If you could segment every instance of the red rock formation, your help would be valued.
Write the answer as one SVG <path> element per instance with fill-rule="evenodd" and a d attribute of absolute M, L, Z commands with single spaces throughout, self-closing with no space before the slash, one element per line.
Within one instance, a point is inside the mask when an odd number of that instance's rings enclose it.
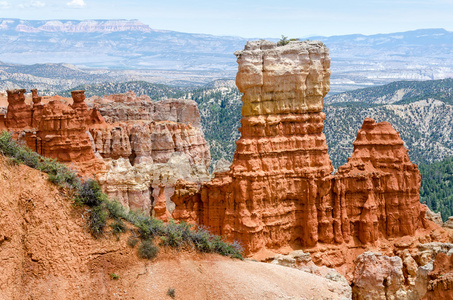
<path fill-rule="evenodd" d="M 329 89 L 330 61 L 327 48 L 320 42 L 297 42 L 281 47 L 266 41 L 248 43 L 243 51 L 237 53 L 239 68 L 236 83 L 243 95 L 243 116 L 240 129 L 241 135 L 230 171 L 219 174 L 211 182 L 202 184 L 200 189 L 195 185 L 181 181 L 172 200 L 177 204 L 172 217 L 208 226 L 213 232 L 241 242 L 249 254 L 264 249 L 271 249 L 312 247 L 319 243 L 361 245 L 372 244 L 382 238 L 391 238 L 414 234 L 416 229 L 426 227 L 425 212 L 419 202 L 420 176 L 417 166 L 411 163 L 399 134 L 386 122 L 376 124 L 373 119 L 366 119 L 354 143 L 354 152 L 348 163 L 332 176 L 332 166 L 328 156 L 325 137 L 322 132 L 325 116 L 322 112 L 323 98 Z"/>
<path fill-rule="evenodd" d="M 431 300 L 438 299 L 453 299 L 453 255 L 448 255 L 444 253 L 439 253 L 436 258 L 433 265 L 433 270 L 429 274 L 428 278 L 430 281 L 428 285 L 428 291 L 423 299 Z"/>
<path fill-rule="evenodd" d="M 340 167 L 335 176 L 334 192 L 335 196 L 334 204 L 341 206 L 336 210 L 338 223 L 343 225 L 336 232 L 337 241 L 343 239 L 347 242 L 356 235 L 363 244 L 374 242 L 383 237 L 388 238 L 406 235 L 413 235 L 418 227 L 422 229 L 425 211 L 419 201 L 420 173 L 416 165 L 410 162 L 408 151 L 405 147 L 399 135 L 388 122 L 375 123 L 373 119 L 366 118 L 364 122 L 362 128 L 358 131 L 353 153 L 346 164 Z"/>
<path fill-rule="evenodd" d="M 25 103 L 25 97 L 26 89 L 18 89 L 14 90 L 7 90 L 8 100 L 8 110 L 6 116 L 6 127 L 11 128 L 15 128 L 19 129 L 30 128 L 32 121 L 32 107 L 28 104 Z"/>
<path fill-rule="evenodd" d="M 32 99 L 33 103 L 32 112 L 32 121 L 31 125 L 32 127 L 36 127 L 38 126 L 42 116 L 43 105 L 41 103 L 42 97 L 39 96 L 37 92 L 37 89 L 33 89 L 31 90 L 32 94 Z"/>
<path fill-rule="evenodd" d="M 6 113 L 3 113 L 1 110 L 0 112 L 0 131 L 6 129 L 7 129 L 6 124 Z"/>
<path fill-rule="evenodd" d="M 331 210 L 331 200 L 332 164 L 328 157 L 325 137 L 322 131 L 325 115 L 322 111 L 324 97 L 329 90 L 330 64 L 327 48 L 321 42 L 299 42 L 280 47 L 273 43 L 261 41 L 248 43 L 243 51 L 235 53 L 238 58 L 239 68 L 236 82 L 243 95 L 243 117 L 240 130 L 241 135 L 230 171 L 216 176 L 214 180 L 203 185 L 199 194 L 192 188 L 181 188 L 173 199 L 177 209 L 172 213 L 175 218 L 202 224 L 209 227 L 214 233 L 225 235 L 230 239 L 240 241 L 248 252 L 254 252 L 264 248 L 278 249 L 289 245 L 295 247 L 316 245 L 317 241 L 332 242 L 333 234 L 323 226 L 330 221 L 328 214 Z"/>
<path fill-rule="evenodd" d="M 88 124 L 104 124 L 105 122 L 101 116 L 93 110 L 89 110 L 84 102 L 84 91 L 78 91 L 73 94 L 74 98 L 74 103 L 72 107 L 65 104 L 59 101 L 51 101 L 46 105 L 41 104 L 41 97 L 39 97 L 36 90 L 32 90 L 33 105 L 29 105 L 25 103 L 25 90 L 13 90 L 8 92 L 8 108 L 6 118 L 6 127 L 14 132 L 16 136 L 24 139 L 28 147 L 42 155 L 56 159 L 60 161 L 74 163 L 79 166 L 80 173 L 87 174 L 93 170 L 93 164 L 83 164 L 94 161 L 94 154 L 88 133 Z"/>

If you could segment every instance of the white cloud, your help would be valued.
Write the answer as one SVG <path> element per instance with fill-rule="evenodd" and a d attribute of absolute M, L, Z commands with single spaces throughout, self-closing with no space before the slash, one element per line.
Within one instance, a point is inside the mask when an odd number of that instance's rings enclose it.
<path fill-rule="evenodd" d="M 73 0 L 69 2 L 67 2 L 67 4 L 68 6 L 73 7 L 81 8 L 87 5 L 86 4 L 84 1 L 85 0 Z"/>
<path fill-rule="evenodd" d="M 31 8 L 29 7 L 37 8 L 44 7 L 46 4 L 40 1 L 34 0 L 29 3 L 19 4 L 18 7 L 21 8 Z"/>
<path fill-rule="evenodd" d="M 46 4 L 40 1 L 31 1 L 30 6 L 33 7 L 44 7 L 45 5 Z"/>
<path fill-rule="evenodd" d="M 0 1 L 0 8 L 9 8 L 10 6 L 8 2 L 6 1 Z"/>

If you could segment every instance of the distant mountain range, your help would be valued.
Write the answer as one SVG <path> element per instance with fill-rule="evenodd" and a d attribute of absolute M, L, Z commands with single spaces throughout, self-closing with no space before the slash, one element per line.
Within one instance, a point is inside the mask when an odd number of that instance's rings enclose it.
<path fill-rule="evenodd" d="M 85 82 L 78 81 L 73 85 L 92 82 L 93 70 L 106 69 L 102 75 L 114 71 L 118 73 L 108 75 L 112 81 L 124 80 L 124 70 L 133 70 L 127 72 L 128 80 L 144 80 L 152 82 L 171 84 L 189 84 L 193 82 L 197 84 L 204 84 L 212 80 L 225 77 L 233 79 L 237 68 L 234 52 L 243 49 L 247 39 L 240 37 L 187 33 L 154 29 L 136 20 L 59 20 L 35 21 L 0 18 L 0 62 L 26 65 L 55 63 L 72 64 L 89 75 Z M 407 32 L 372 35 L 349 35 L 326 37 L 319 36 L 310 38 L 323 41 L 329 48 L 332 60 L 331 95 L 343 91 L 370 86 L 380 85 L 400 80 L 427 80 L 448 78 L 453 77 L 453 33 L 442 29 L 421 29 Z M 51 89 L 54 84 L 46 78 L 37 80 L 40 84 L 49 83 Z M 25 70 L 20 74 L 43 77 Z M 208 78 L 198 78 L 199 73 Z M 96 83 L 101 79 L 96 76 Z M 179 77 L 172 80 L 172 76 Z"/>
<path fill-rule="evenodd" d="M 32 33 L 43 32 L 61 32 L 74 33 L 101 32 L 105 33 L 110 32 L 133 31 L 151 32 L 157 30 L 152 30 L 149 26 L 144 24 L 137 20 L 82 20 L 84 21 L 76 20 L 31 20 L 9 19 L 1 19 L 0 30 Z"/>

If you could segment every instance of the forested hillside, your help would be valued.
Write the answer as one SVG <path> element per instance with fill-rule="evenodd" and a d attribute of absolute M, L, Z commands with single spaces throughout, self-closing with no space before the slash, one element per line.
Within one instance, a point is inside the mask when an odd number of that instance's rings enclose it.
<path fill-rule="evenodd" d="M 400 81 L 380 86 L 361 89 L 341 93 L 330 96 L 325 99 L 326 104 L 355 102 L 361 102 L 371 104 L 389 104 L 393 103 L 398 104 L 404 104 L 426 99 L 431 98 L 439 100 L 453 105 L 453 78 L 447 78 L 449 79 L 422 81 Z"/>
<path fill-rule="evenodd" d="M 240 135 L 238 130 L 240 123 L 242 104 L 240 100 L 241 95 L 237 88 L 225 87 L 218 87 L 214 88 L 204 88 L 195 90 L 191 92 L 188 98 L 195 100 L 198 104 L 201 116 L 202 125 L 204 130 L 205 137 L 210 146 L 212 163 L 213 164 L 221 158 L 231 161 L 233 157 L 236 146 L 235 141 L 239 139 Z"/>
<path fill-rule="evenodd" d="M 63 91 L 59 93 L 62 96 L 70 97 L 72 90 L 85 90 L 85 97 L 110 95 L 115 94 L 124 93 L 131 91 L 138 95 L 147 95 L 154 100 L 159 100 L 165 98 L 184 98 L 184 94 L 191 89 L 187 88 L 151 83 L 143 81 L 129 81 L 131 82 L 113 83 L 83 84 L 75 87 L 69 90 Z"/>
<path fill-rule="evenodd" d="M 422 180 L 421 184 L 420 197 L 420 202 L 426 202 L 432 211 L 441 212 L 443 221 L 447 221 L 448 217 L 453 215 L 453 157 L 449 157 L 441 161 L 430 164 L 425 164 L 419 165 Z"/>
<path fill-rule="evenodd" d="M 398 105 L 385 105 L 368 107 L 355 105 L 333 106 L 326 106 L 324 110 L 327 116 L 325 121 L 324 132 L 326 136 L 329 149 L 329 155 L 335 168 L 345 163 L 347 158 L 351 155 L 353 147 L 352 143 L 356 137 L 357 131 L 362 125 L 363 121 L 367 116 L 379 122 L 388 121 L 399 133 L 409 151 L 410 160 L 416 164 L 425 163 L 430 163 L 444 158 L 453 155 L 453 131 L 451 125 L 453 121 L 453 106 L 436 100 L 421 100 L 413 103 Z"/>

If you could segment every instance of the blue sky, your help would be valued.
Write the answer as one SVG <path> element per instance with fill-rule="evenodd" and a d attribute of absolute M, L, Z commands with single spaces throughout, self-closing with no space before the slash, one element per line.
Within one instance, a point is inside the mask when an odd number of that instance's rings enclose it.
<path fill-rule="evenodd" d="M 0 17 L 6 18 L 37 19 L 137 19 L 155 29 L 165 29 L 186 32 L 249 37 L 279 37 L 283 34 L 290 37 L 306 37 L 312 35 L 322 35 L 327 36 L 359 33 L 364 34 L 388 33 L 425 28 L 443 28 L 453 32 L 453 0 L 357 0 L 345 1 L 331 0 L 317 1 L 291 0 L 287 1 L 263 0 L 258 1 L 244 0 L 212 1 L 204 0 L 187 1 L 177 0 L 130 0 L 126 1 L 120 0 L 0 0 Z"/>

